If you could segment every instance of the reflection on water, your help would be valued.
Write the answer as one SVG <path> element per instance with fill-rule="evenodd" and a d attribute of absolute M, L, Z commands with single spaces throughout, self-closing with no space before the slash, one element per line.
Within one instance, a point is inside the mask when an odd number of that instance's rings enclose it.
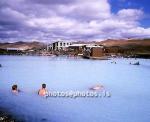
<path fill-rule="evenodd" d="M 78 59 L 62 57 L 34 57 L 12 56 L 0 56 L 0 62 L 3 66 L 0 70 L 0 106 L 7 108 L 10 112 L 14 113 L 19 118 L 29 122 L 47 121 L 56 122 L 84 122 L 82 121 L 91 122 L 96 122 L 100 121 L 105 122 L 145 122 L 149 121 L 150 117 L 150 83 L 149 81 L 150 77 L 149 73 L 150 69 L 146 67 L 150 67 L 150 60 L 139 59 L 141 66 L 135 66 L 129 65 L 129 62 L 134 61 L 134 59 L 114 59 L 118 64 L 112 64 L 108 61 L 86 60 L 78 58 Z M 48 91 L 84 91 L 89 90 L 90 87 L 98 84 L 102 84 L 105 86 L 106 90 L 111 92 L 112 97 L 108 98 L 75 98 L 77 99 L 59 97 L 59 98 L 52 97 L 48 97 L 47 99 L 40 97 L 37 94 L 38 89 L 40 88 L 42 83 L 46 83 Z M 17 84 L 22 91 L 19 95 L 13 95 L 11 92 L 11 88 L 12 84 Z"/>

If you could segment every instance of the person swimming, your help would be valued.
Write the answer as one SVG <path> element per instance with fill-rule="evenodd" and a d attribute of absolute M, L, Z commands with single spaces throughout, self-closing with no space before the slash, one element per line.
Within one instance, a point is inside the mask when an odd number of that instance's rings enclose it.
<path fill-rule="evenodd" d="M 16 84 L 12 86 L 12 91 L 13 93 L 17 93 L 21 91 L 19 90 L 17 85 Z"/>
<path fill-rule="evenodd" d="M 38 95 L 43 96 L 45 96 L 47 94 L 46 85 L 47 84 L 42 84 L 42 88 L 38 91 Z"/>
<path fill-rule="evenodd" d="M 95 90 L 93 91 L 98 90 L 103 90 L 104 88 L 104 86 L 100 84 L 98 84 L 90 88 L 90 90 Z"/>

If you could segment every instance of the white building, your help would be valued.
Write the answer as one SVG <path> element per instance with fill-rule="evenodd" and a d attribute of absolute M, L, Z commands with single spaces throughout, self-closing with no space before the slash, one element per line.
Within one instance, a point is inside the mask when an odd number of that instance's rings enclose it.
<path fill-rule="evenodd" d="M 26 49 L 20 48 L 6 48 L 7 51 L 24 51 Z"/>
<path fill-rule="evenodd" d="M 56 50 L 66 50 L 68 46 L 69 47 L 71 44 L 71 42 L 61 41 L 57 41 L 53 43 L 52 43 L 47 46 L 47 50 L 49 51 Z"/>
<path fill-rule="evenodd" d="M 90 49 L 96 47 L 104 48 L 103 47 L 102 45 L 92 44 L 86 44 L 82 43 L 84 44 L 81 43 L 79 44 L 73 44 L 69 46 L 71 48 L 76 47 L 80 48 L 85 47 Z"/>

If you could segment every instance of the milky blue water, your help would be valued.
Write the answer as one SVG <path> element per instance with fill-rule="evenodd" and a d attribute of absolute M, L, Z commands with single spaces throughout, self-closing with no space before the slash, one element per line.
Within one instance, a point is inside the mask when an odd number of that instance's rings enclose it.
<path fill-rule="evenodd" d="M 19 118 L 24 118 L 25 121 L 30 122 L 46 121 L 55 122 L 150 122 L 150 60 L 142 59 L 137 59 L 142 64 L 138 66 L 130 65 L 129 66 L 129 62 L 136 62 L 135 59 L 115 59 L 102 61 L 96 60 L 90 60 L 61 57 L 41 57 L 19 56 L 0 56 L 0 63 L 3 67 L 0 70 L 0 107 L 3 107 L 14 113 Z M 94 85 L 99 83 L 104 85 L 106 89 L 113 95 L 109 98 L 78 98 L 74 99 L 70 98 L 54 98 L 50 97 L 46 99 L 37 95 L 37 91 L 41 86 L 42 83 L 46 83 L 48 91 L 67 91 L 71 90 L 76 91 L 86 91 L 90 87 Z M 22 92 L 17 95 L 11 94 L 11 86 L 14 84 L 18 84 L 19 88 Z M 110 62 L 114 60 L 118 63 L 116 64 L 111 64 Z"/>

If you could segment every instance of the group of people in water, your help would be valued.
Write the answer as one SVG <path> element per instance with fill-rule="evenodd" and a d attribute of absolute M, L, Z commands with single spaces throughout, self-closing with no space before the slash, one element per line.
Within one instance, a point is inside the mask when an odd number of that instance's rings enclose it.
<path fill-rule="evenodd" d="M 118 64 L 114 61 L 110 62 L 113 64 Z"/>
<path fill-rule="evenodd" d="M 46 95 L 48 92 L 46 88 L 46 84 L 43 83 L 41 87 L 38 91 L 38 95 L 41 96 L 46 96 Z M 88 89 L 91 90 L 95 90 L 93 91 L 102 90 L 104 89 L 104 86 L 99 84 L 96 85 Z M 15 83 L 12 87 L 12 93 L 16 94 L 22 91 L 19 89 L 18 88 L 18 87 Z"/>
<path fill-rule="evenodd" d="M 129 62 L 131 63 L 128 64 L 133 65 L 140 65 L 139 61 L 138 61 L 134 63 Z M 118 64 L 114 61 L 112 61 L 111 64 Z"/>
<path fill-rule="evenodd" d="M 46 88 L 46 84 L 42 84 L 42 86 L 40 90 L 39 88 L 38 95 L 43 96 L 45 96 L 48 92 Z M 17 85 L 16 84 L 12 86 L 12 92 L 16 94 L 22 91 L 20 90 L 19 90 Z"/>
<path fill-rule="evenodd" d="M 128 64 L 135 65 L 140 65 L 139 60 L 138 62 L 132 63 L 131 62 Z"/>

